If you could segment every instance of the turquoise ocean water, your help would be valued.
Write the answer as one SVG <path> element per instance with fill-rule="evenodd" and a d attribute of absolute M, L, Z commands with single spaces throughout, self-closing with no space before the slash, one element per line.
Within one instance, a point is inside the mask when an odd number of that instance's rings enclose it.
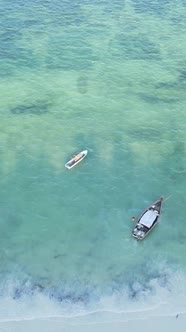
<path fill-rule="evenodd" d="M 73 319 L 89 313 L 112 312 L 123 313 L 123 319 L 129 319 L 131 313 L 158 310 L 163 314 L 186 311 L 186 301 L 184 295 L 186 288 L 186 240 L 185 221 L 186 153 L 185 149 L 186 133 L 186 0 L 180 0 L 26 0 L 0 0 L 1 14 L 0 45 L 0 236 L 0 272 L 0 327 L 8 329 L 8 322 L 41 318 L 69 317 Z M 130 217 L 137 216 L 150 204 L 162 195 L 166 198 L 172 195 L 164 204 L 160 223 L 144 241 L 139 243 L 131 237 L 133 223 Z M 63 165 L 75 152 L 84 149 L 90 150 L 87 158 L 70 172 Z"/>

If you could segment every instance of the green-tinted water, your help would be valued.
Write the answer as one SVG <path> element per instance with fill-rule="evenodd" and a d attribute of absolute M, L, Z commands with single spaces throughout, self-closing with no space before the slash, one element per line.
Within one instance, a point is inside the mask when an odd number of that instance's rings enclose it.
<path fill-rule="evenodd" d="M 76 302 L 97 301 L 103 295 L 117 293 L 124 289 L 130 298 L 136 299 L 146 292 L 151 294 L 152 279 L 165 288 L 171 287 L 169 279 L 176 269 L 185 272 L 185 237 L 183 229 L 185 221 L 185 179 L 186 171 L 185 132 L 186 40 L 186 3 L 182 1 L 122 1 L 67 1 L 63 0 L 14 2 L 0 0 L 0 6 L 4 9 L 0 37 L 0 152 L 1 156 L 0 175 L 1 273 L 2 297 L 12 282 L 16 280 L 11 296 L 18 299 L 26 293 L 40 292 L 54 297 Z M 161 195 L 165 196 L 174 195 L 165 202 L 160 224 L 143 243 L 138 243 L 130 237 L 133 226 L 130 217 L 139 215 L 142 210 Z M 67 171 L 63 166 L 73 153 L 86 148 L 89 152 L 87 158 L 73 170 Z M 141 285 L 138 290 L 134 286 L 137 281 Z"/>

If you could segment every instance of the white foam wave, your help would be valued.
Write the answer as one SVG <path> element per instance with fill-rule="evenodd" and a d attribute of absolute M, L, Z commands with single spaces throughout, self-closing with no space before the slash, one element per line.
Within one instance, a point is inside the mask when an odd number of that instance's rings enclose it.
<path fill-rule="evenodd" d="M 136 318 L 145 318 L 150 316 L 171 315 L 186 312 L 186 301 L 185 297 L 186 287 L 186 275 L 180 272 L 176 272 L 172 274 L 166 287 L 160 284 L 157 279 L 152 279 L 149 284 L 147 290 L 143 289 L 140 284 L 136 284 L 135 289 L 138 293 L 137 297 L 129 297 L 126 289 L 124 288 L 120 291 L 114 292 L 110 295 L 103 295 L 96 301 L 90 299 L 89 303 L 85 304 L 79 303 L 73 303 L 73 301 L 58 301 L 54 298 L 49 297 L 48 295 L 37 291 L 32 294 L 26 293 L 19 298 L 12 298 L 12 289 L 18 284 L 10 280 L 7 292 L 1 295 L 0 300 L 0 323 L 14 321 L 45 319 L 63 319 L 65 322 L 73 319 L 74 324 L 78 323 L 79 319 L 82 323 L 82 319 L 91 323 L 98 321 L 106 322 L 111 321 L 111 322 L 120 320 L 125 321 Z M 148 290 L 150 285 L 151 292 Z"/>

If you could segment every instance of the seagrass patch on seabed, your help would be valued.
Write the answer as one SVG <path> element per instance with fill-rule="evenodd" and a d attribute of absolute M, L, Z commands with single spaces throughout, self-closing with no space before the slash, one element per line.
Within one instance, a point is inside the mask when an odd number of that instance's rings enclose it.
<path fill-rule="evenodd" d="M 11 108 L 11 113 L 16 114 L 34 114 L 38 115 L 43 114 L 48 112 L 48 105 L 46 104 L 34 104 L 32 105 L 21 105 L 16 107 L 12 109 Z"/>

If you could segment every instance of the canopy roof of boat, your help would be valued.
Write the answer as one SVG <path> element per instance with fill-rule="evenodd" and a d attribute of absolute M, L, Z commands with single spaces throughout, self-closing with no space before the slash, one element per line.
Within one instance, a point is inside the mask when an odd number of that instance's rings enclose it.
<path fill-rule="evenodd" d="M 155 210 L 147 210 L 140 220 L 139 223 L 142 224 L 147 227 L 150 228 L 155 220 L 157 216 L 157 211 Z"/>

